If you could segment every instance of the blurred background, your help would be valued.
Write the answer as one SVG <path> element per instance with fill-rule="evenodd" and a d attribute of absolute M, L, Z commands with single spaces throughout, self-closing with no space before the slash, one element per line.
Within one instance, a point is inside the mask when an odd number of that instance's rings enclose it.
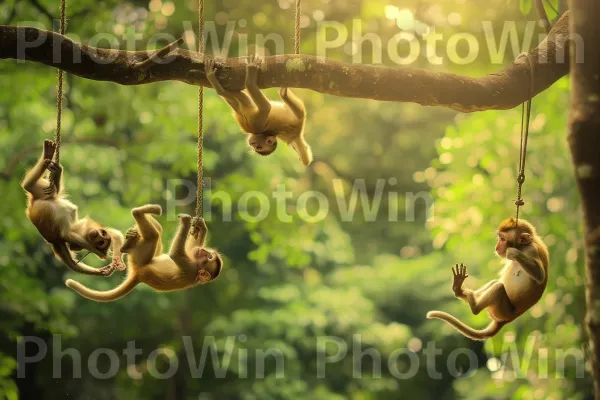
<path fill-rule="evenodd" d="M 40 155 L 42 140 L 54 137 L 56 71 L 41 64 L 0 61 L 0 187 L 3 215 L 0 226 L 0 396 L 9 399 L 493 399 L 591 399 L 591 380 L 584 366 L 584 285 L 579 203 L 565 141 L 569 95 L 568 77 L 560 81 L 534 99 L 522 216 L 535 224 L 551 250 L 550 280 L 545 295 L 537 305 L 493 339 L 482 343 L 467 340 L 441 321 L 424 319 L 432 308 L 450 312 L 473 327 L 484 327 L 489 322 L 485 312 L 475 317 L 451 292 L 451 266 L 462 261 L 469 268 L 471 287 L 494 278 L 502 265 L 493 253 L 497 223 L 514 213 L 519 142 L 520 109 L 462 114 L 444 108 L 333 97 L 306 90 L 295 90 L 308 107 L 306 134 L 316 159 L 306 170 L 286 146 L 267 159 L 251 154 L 225 102 L 209 89 L 205 90 L 205 173 L 213 191 L 227 192 L 233 203 L 232 219 L 223 218 L 224 202 L 208 191 L 210 243 L 224 254 L 226 267 L 217 282 L 182 292 L 160 295 L 143 286 L 116 303 L 100 304 L 82 299 L 63 285 L 67 276 L 104 291 L 123 280 L 122 272 L 105 279 L 75 275 L 59 264 L 25 215 L 25 197 L 18 182 Z M 168 183 L 176 178 L 195 182 L 197 88 L 176 81 L 130 87 L 67 76 L 62 158 L 69 195 L 81 212 L 124 231 L 132 224 L 129 209 L 147 203 L 167 204 L 186 195 Z M 379 36 L 384 47 L 348 42 L 326 55 L 349 64 L 360 53 L 362 62 L 403 68 L 389 58 L 386 44 L 401 31 L 414 34 L 422 53 L 408 66 L 477 77 L 497 71 L 537 43 L 541 29 L 536 24 L 532 41 L 493 60 L 485 34 L 486 20 L 498 43 L 507 23 L 513 23 L 521 46 L 528 22 L 538 20 L 530 1 L 303 0 L 302 53 L 315 54 L 323 21 L 335 21 L 350 29 L 360 19 L 363 32 Z M 100 33 L 109 33 L 123 50 L 128 42 L 138 50 L 160 47 L 168 41 L 151 44 L 148 39 L 160 33 L 186 37 L 188 48 L 195 48 L 196 1 L 77 1 L 70 2 L 68 36 L 86 43 Z M 206 19 L 222 44 L 229 25 L 233 27 L 228 56 L 275 52 L 274 47 L 256 48 L 255 36 L 276 33 L 285 38 L 285 53 L 293 53 L 294 1 L 206 1 Z M 52 0 L 0 0 L 0 24 L 31 25 L 51 29 L 60 2 Z M 266 218 L 250 221 L 238 212 L 244 192 L 259 191 L 271 199 L 279 184 L 294 194 L 283 200 L 290 219 L 284 221 L 271 209 Z M 444 57 L 448 38 L 458 33 L 473 35 L 482 46 L 476 58 L 463 66 Z M 17 347 L 28 336 L 35 336 L 48 345 L 47 357 L 26 367 L 26 377 L 17 379 Z M 369 202 L 381 201 L 371 219 L 368 205 L 358 200 L 354 215 L 338 213 L 340 197 L 348 201 L 362 178 Z M 300 216 L 317 214 L 318 201 L 298 201 L 309 189 L 323 194 L 330 211 L 310 221 Z M 436 66 L 426 58 L 426 36 L 434 31 L 443 35 L 435 51 L 446 61 Z M 166 246 L 177 224 L 173 214 L 161 217 Z M 283 356 L 283 369 L 276 357 L 266 357 L 263 374 L 256 365 L 268 349 Z M 326 343 L 328 362 L 320 375 L 318 344 Z M 79 376 L 71 352 L 60 358 L 65 349 L 75 349 L 83 367 Z M 133 342 L 139 353 L 131 363 L 122 352 Z M 252 198 L 243 209 L 254 216 L 261 210 Z M 348 346 L 346 356 L 333 361 L 341 342 Z M 97 349 L 108 349 L 119 356 L 117 362 Z M 193 201 L 175 211 L 193 213 Z M 203 374 L 192 373 L 200 362 L 207 362 Z M 27 356 L 34 355 L 37 346 L 29 344 Z M 268 89 L 268 96 L 277 98 L 277 89 Z M 433 357 L 426 349 L 433 344 L 437 349 Z M 102 265 L 91 255 L 85 262 Z M 215 37 L 209 37 L 207 49 L 213 48 Z M 566 6 L 553 1 L 559 12 Z M 400 55 L 409 47 L 399 44 Z M 170 373 L 175 358 L 180 364 Z"/>

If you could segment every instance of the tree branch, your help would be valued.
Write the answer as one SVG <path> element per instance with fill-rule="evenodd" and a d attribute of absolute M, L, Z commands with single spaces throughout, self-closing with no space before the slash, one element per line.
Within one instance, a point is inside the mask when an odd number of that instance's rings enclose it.
<path fill-rule="evenodd" d="M 266 69 L 259 75 L 260 88 L 283 87 L 303 88 L 338 96 L 400 102 L 410 102 L 431 106 L 442 106 L 463 112 L 469 112 L 493 109 L 511 109 L 529 98 L 529 67 L 525 58 L 519 59 L 499 72 L 476 78 L 410 68 L 390 68 L 368 65 L 350 65 L 322 57 L 303 55 L 283 55 L 266 57 Z M 210 87 L 205 75 L 202 53 L 175 48 L 169 56 L 145 70 L 135 70 L 134 65 L 147 59 L 153 52 L 100 49 L 76 43 L 56 33 L 29 27 L 0 26 L 0 58 L 9 59 L 29 60 L 60 68 L 69 73 L 92 80 L 110 81 L 125 85 L 138 85 L 161 81 L 171 80 Z M 530 55 L 536 69 L 535 94 L 543 91 L 569 71 L 567 42 L 569 37 L 568 10 L 555 25 L 548 36 Z M 226 88 L 240 91 L 244 86 L 246 57 L 217 60 L 218 77 Z M 54 56 L 59 47 L 61 57 Z"/>

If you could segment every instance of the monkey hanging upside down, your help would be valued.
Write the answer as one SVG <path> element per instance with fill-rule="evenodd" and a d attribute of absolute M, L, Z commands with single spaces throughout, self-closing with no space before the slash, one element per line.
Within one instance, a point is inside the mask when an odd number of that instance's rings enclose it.
<path fill-rule="evenodd" d="M 202 218 L 193 218 L 185 214 L 180 215 L 180 226 L 174 238 L 169 254 L 162 254 L 162 226 L 150 214 L 160 215 L 163 211 L 159 205 L 146 205 L 132 210 L 132 214 L 136 222 L 136 227 L 129 230 L 126 235 L 125 243 L 121 249 L 122 253 L 128 254 L 128 274 L 124 282 L 114 289 L 102 292 L 90 289 L 80 283 L 70 279 L 65 284 L 86 298 L 100 302 L 106 302 L 113 301 L 125 296 L 140 283 L 144 283 L 156 290 L 165 292 L 190 288 L 216 279 L 221 273 L 223 261 L 219 253 L 209 248 L 204 246 L 207 232 L 206 224 Z M 190 233 L 193 224 L 194 230 Z"/>
<path fill-rule="evenodd" d="M 304 138 L 304 128 L 306 115 L 304 104 L 289 88 L 281 88 L 279 93 L 283 102 L 271 101 L 262 93 L 257 84 L 258 73 L 263 65 L 263 61 L 257 54 L 249 59 L 246 70 L 246 76 L 245 80 L 246 90 L 233 91 L 225 89 L 220 83 L 216 76 L 216 67 L 213 59 L 205 59 L 205 65 L 207 78 L 217 93 L 226 100 L 231 107 L 234 115 L 239 125 L 248 135 L 248 143 L 256 153 L 265 156 L 269 155 L 276 150 L 279 139 L 290 145 L 298 155 L 302 163 L 306 166 L 312 162 L 313 157 L 310 147 Z"/>
<path fill-rule="evenodd" d="M 27 216 L 36 227 L 44 239 L 50 244 L 57 258 L 74 271 L 90 275 L 108 276 L 115 270 L 124 270 L 126 266 L 122 264 L 119 249 L 123 241 L 123 235 L 115 229 L 105 228 L 95 221 L 88 217 L 80 219 L 78 215 L 78 207 L 66 199 L 62 181 L 62 166 L 52 161 L 56 148 L 56 143 L 47 139 L 44 143 L 42 155 L 34 167 L 28 171 L 22 182 L 22 186 L 28 197 Z M 79 251 L 85 249 L 105 259 L 112 242 L 113 260 L 111 264 L 101 268 L 93 268 L 83 263 L 74 261 L 71 251 Z M 48 169 L 50 172 L 49 179 L 45 176 Z"/>
<path fill-rule="evenodd" d="M 468 302 L 472 312 L 476 315 L 486 308 L 492 321 L 484 330 L 476 330 L 466 325 L 453 316 L 442 311 L 432 311 L 427 314 L 427 318 L 443 319 L 464 335 L 474 340 L 485 340 L 497 334 L 503 326 L 514 320 L 538 302 L 545 290 L 548 279 L 549 254 L 547 247 L 537 233 L 532 224 L 522 219 L 518 219 L 518 227 L 514 218 L 509 218 L 501 223 L 498 229 L 498 240 L 495 251 L 498 256 L 506 260 L 505 266 L 500 273 L 500 278 L 489 282 L 475 291 L 462 286 L 464 281 L 468 276 L 466 268 L 463 264 L 457 265 L 453 270 L 453 284 L 452 288 L 456 297 Z"/>

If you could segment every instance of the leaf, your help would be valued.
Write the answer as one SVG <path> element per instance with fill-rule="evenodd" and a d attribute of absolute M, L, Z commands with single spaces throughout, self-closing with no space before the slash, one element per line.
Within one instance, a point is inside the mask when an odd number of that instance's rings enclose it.
<path fill-rule="evenodd" d="M 532 8 L 532 1 L 534 0 L 521 0 L 520 3 L 520 8 L 521 12 L 525 15 L 528 15 L 530 12 Z"/>

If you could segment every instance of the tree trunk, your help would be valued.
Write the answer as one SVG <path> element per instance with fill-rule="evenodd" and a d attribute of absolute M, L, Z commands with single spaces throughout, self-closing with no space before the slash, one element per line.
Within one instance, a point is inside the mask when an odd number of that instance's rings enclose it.
<path fill-rule="evenodd" d="M 578 38 L 574 43 L 579 42 L 576 48 L 571 49 L 571 83 L 572 87 L 568 142 L 570 147 L 575 175 L 579 190 L 583 209 L 586 270 L 587 277 L 586 294 L 587 308 L 586 321 L 589 337 L 589 352 L 595 389 L 595 399 L 600 400 L 600 23 L 600 1 L 572 0 L 570 27 L 572 38 Z"/>

